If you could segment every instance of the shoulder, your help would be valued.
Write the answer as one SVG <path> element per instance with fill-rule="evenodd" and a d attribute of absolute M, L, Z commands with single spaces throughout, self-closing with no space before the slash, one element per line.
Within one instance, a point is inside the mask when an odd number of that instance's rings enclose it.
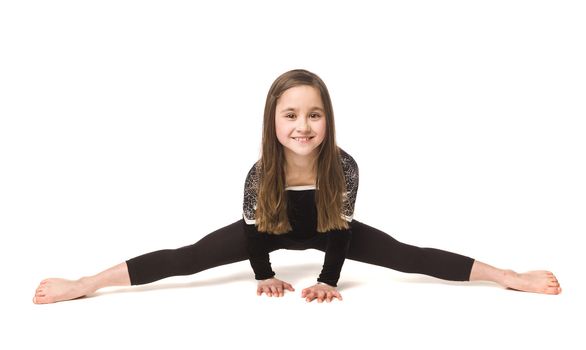
<path fill-rule="evenodd" d="M 253 165 L 252 165 L 247 174 L 245 181 L 245 187 L 248 188 L 255 188 L 258 186 L 260 174 L 260 165 L 261 163 L 259 158 Z"/>
<path fill-rule="evenodd" d="M 339 147 L 340 156 L 343 168 L 345 173 L 350 172 L 358 172 L 358 167 L 357 163 L 351 155 L 341 148 Z"/>
<path fill-rule="evenodd" d="M 261 160 L 259 159 L 252 165 L 247 174 L 247 178 L 250 177 L 258 176 L 260 168 L 261 162 Z"/>
<path fill-rule="evenodd" d="M 244 188 L 243 211 L 243 217 L 246 223 L 250 225 L 255 223 L 255 212 L 257 200 L 257 196 L 259 181 L 259 173 L 260 159 L 254 163 L 248 172 L 245 182 Z"/>

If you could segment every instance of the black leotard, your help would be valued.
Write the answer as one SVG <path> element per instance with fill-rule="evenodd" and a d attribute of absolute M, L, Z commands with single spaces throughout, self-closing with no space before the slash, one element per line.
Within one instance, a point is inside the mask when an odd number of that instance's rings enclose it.
<path fill-rule="evenodd" d="M 257 280 L 261 280 L 276 276 L 271 268 L 267 246 L 272 244 L 285 242 L 306 244 L 313 240 L 325 239 L 326 249 L 323 268 L 317 281 L 336 286 L 349 246 L 352 234 L 351 229 L 341 230 L 331 230 L 325 233 L 317 233 L 317 209 L 315 203 L 315 185 L 286 187 L 288 206 L 288 215 L 292 228 L 290 232 L 278 235 L 259 233 L 255 225 L 254 212 L 256 208 L 259 177 L 258 170 L 260 159 L 252 167 L 249 171 L 245 181 L 243 207 L 243 217 L 248 240 L 249 259 Z M 349 154 L 340 148 L 340 156 L 345 179 L 346 189 L 341 216 L 348 222 L 352 221 L 359 183 L 359 173 L 357 163 Z"/>
<path fill-rule="evenodd" d="M 316 225 L 316 211 L 314 201 L 314 189 L 302 187 L 288 187 L 289 217 L 293 230 L 283 235 L 258 234 L 253 224 L 255 200 L 254 182 L 256 178 L 253 167 L 249 173 L 245 182 L 245 186 L 242 218 L 206 235 L 195 243 L 174 249 L 163 249 L 143 254 L 126 260 L 131 285 L 138 285 L 153 282 L 170 276 L 189 275 L 218 266 L 249 260 L 257 279 L 263 279 L 275 275 L 270 266 L 268 253 L 280 249 L 296 250 L 315 249 L 325 252 L 325 258 L 323 268 L 318 280 L 336 286 L 344 260 L 348 259 L 384 267 L 404 272 L 424 274 L 447 280 L 468 281 L 474 259 L 466 256 L 438 249 L 418 247 L 400 242 L 385 232 L 353 219 L 354 207 L 358 186 L 358 168 L 352 157 L 340 149 L 341 157 L 348 191 L 342 214 L 350 224 L 350 229 L 317 234 L 314 229 Z"/>

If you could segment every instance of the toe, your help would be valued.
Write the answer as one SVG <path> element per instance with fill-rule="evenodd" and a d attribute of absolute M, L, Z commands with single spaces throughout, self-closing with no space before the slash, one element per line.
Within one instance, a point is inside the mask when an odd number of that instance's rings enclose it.
<path fill-rule="evenodd" d="M 54 299 L 50 298 L 47 296 L 37 296 L 36 299 L 37 303 L 41 304 L 45 304 L 54 303 L 55 301 Z"/>

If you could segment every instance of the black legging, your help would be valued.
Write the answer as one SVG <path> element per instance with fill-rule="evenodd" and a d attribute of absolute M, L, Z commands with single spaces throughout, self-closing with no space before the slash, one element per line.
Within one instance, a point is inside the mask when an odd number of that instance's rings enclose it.
<path fill-rule="evenodd" d="M 181 248 L 158 250 L 135 257 L 126 261 L 132 286 L 146 284 L 168 277 L 182 275 L 190 275 L 211 268 L 227 264 L 248 260 L 246 235 L 244 231 L 243 218 L 207 235 L 195 243 Z M 401 243 L 386 233 L 353 219 L 349 224 L 352 230 L 352 236 L 347 259 L 385 267 L 403 272 L 423 274 L 447 280 L 460 281 L 468 281 L 474 260 L 469 257 L 433 248 L 423 248 Z M 325 235 L 319 235 L 302 244 L 278 235 L 270 237 L 269 252 L 280 249 L 302 250 L 311 248 L 325 251 L 326 244 Z"/>

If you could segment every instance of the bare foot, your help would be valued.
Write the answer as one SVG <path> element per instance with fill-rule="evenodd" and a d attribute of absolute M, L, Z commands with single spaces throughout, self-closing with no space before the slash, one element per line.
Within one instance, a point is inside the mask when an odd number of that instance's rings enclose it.
<path fill-rule="evenodd" d="M 55 302 L 74 299 L 84 296 L 90 292 L 87 289 L 83 284 L 81 280 L 70 280 L 59 278 L 50 278 L 42 281 L 40 283 L 33 298 L 33 303 L 38 304 L 54 303 Z"/>
<path fill-rule="evenodd" d="M 559 282 L 552 272 L 548 271 L 531 271 L 524 273 L 517 273 L 511 270 L 506 271 L 505 284 L 506 287 L 512 289 L 522 291 L 547 294 L 553 294 L 555 295 L 561 293 L 561 288 Z"/>

